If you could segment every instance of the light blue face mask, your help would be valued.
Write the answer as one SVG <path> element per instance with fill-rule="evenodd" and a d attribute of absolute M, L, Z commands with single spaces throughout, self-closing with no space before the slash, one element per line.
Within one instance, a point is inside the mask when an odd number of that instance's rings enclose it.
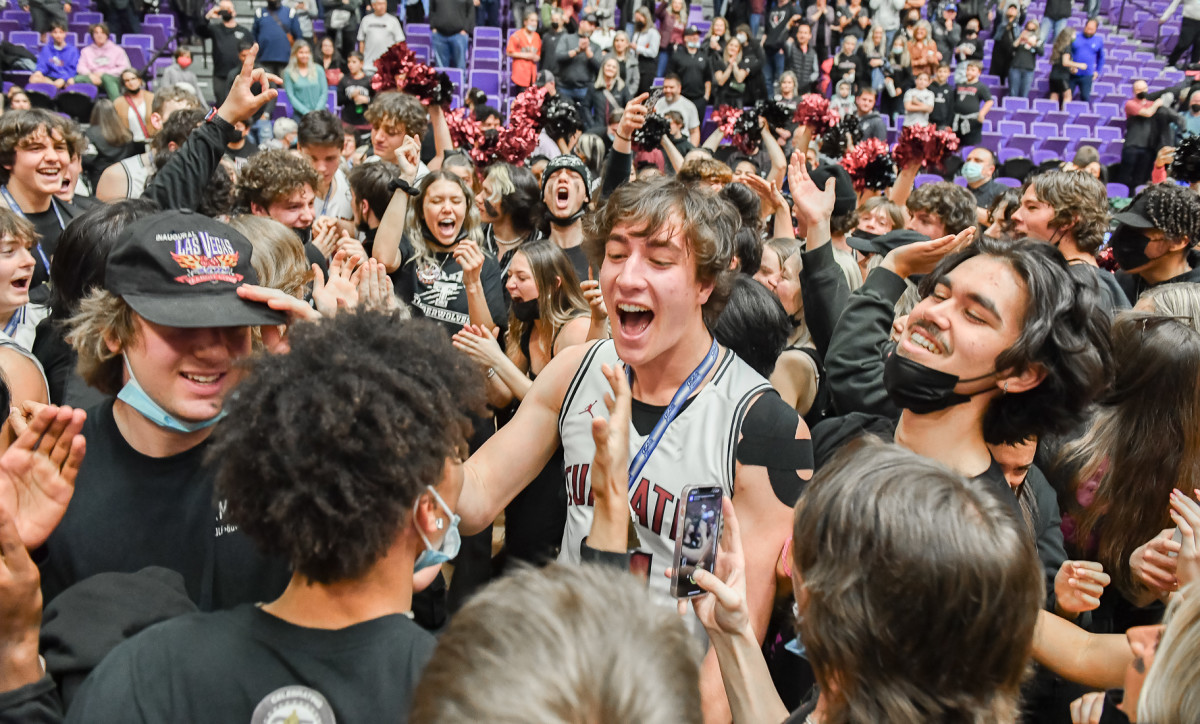
<path fill-rule="evenodd" d="M 441 565 L 455 558 L 459 552 L 461 545 L 461 538 L 459 530 L 460 516 L 452 512 L 444 501 L 432 486 L 426 487 L 450 519 L 449 527 L 440 545 L 435 549 L 429 540 L 418 527 L 418 533 L 426 547 L 419 555 L 414 564 L 414 573 L 430 567 Z M 440 529 L 443 525 L 443 521 L 439 518 L 436 525 Z M 414 505 L 414 514 L 419 503 L 419 499 Z"/>
<path fill-rule="evenodd" d="M 218 414 L 209 420 L 198 422 L 188 422 L 180 420 L 165 410 L 147 394 L 137 381 L 126 357 L 124 361 L 129 378 L 116 397 L 127 404 L 144 417 L 160 427 L 182 433 L 191 433 L 210 427 L 220 421 L 225 416 L 226 412 L 223 408 Z"/>
<path fill-rule="evenodd" d="M 982 164 L 974 161 L 968 161 L 962 165 L 961 172 L 963 178 L 970 182 L 980 181 L 984 177 Z"/>

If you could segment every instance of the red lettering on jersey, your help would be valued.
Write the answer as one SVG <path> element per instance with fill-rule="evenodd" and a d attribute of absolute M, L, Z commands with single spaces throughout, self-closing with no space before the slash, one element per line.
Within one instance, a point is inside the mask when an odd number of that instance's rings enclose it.
<path fill-rule="evenodd" d="M 569 498 L 572 505 L 581 506 L 584 504 L 588 470 L 590 466 L 589 464 L 572 465 L 566 470 L 565 479 Z"/>
<path fill-rule="evenodd" d="M 651 528 L 655 534 L 661 535 L 662 523 L 666 504 L 675 500 L 675 496 L 668 491 L 655 484 L 654 489 L 656 496 L 656 501 L 653 524 Z"/>
<path fill-rule="evenodd" d="M 631 506 L 639 521 L 643 527 L 649 527 L 648 516 L 648 497 L 649 483 L 647 479 L 642 478 L 639 483 L 630 501 Z"/>

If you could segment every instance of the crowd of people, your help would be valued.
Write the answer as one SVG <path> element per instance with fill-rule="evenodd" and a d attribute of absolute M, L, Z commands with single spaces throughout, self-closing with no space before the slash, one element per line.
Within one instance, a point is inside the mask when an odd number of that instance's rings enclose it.
<path fill-rule="evenodd" d="M 0 120 L 0 395 L 12 412 L 0 427 L 0 722 L 460 721 L 1173 723 L 1199 720 L 1200 568 L 1200 195 L 1160 146 L 1190 122 L 1138 80 L 1121 174 L 1145 173 L 1150 183 L 1128 200 L 1110 200 L 1095 149 L 1003 185 L 996 153 L 975 143 L 993 101 L 979 78 L 987 60 L 1015 94 L 1030 87 L 1030 65 L 1052 35 L 1065 69 L 1104 63 L 1093 19 L 1065 51 L 1070 11 L 1050 2 L 1040 23 L 1020 4 L 933 7 L 899 0 L 727 3 L 700 34 L 681 0 L 652 7 L 511 4 L 445 2 L 318 6 L 267 4 L 249 29 L 223 0 L 194 29 L 214 42 L 212 96 L 182 43 L 166 78 L 148 86 L 99 24 L 77 52 L 51 7 L 40 82 L 95 85 L 100 92 L 88 125 L 37 107 L 16 87 Z M 372 84 L 373 66 L 414 21 L 431 20 L 436 54 L 454 63 L 467 50 L 468 28 L 446 34 L 445 17 L 512 28 L 513 88 L 534 87 L 574 105 L 575 123 L 540 127 L 536 149 L 512 163 L 456 148 L 451 109 Z M 954 129 L 969 146 L 951 180 L 917 184 L 922 160 L 904 162 L 885 187 L 862 187 L 807 124 L 761 121 L 754 143 L 701 133 L 706 108 L 776 97 L 794 105 L 815 91 L 868 138 L 887 139 L 886 114 Z M 716 545 L 715 568 L 690 573 L 699 596 L 673 596 L 676 549 Z M 687 529 L 683 505 L 694 485 L 722 491 L 721 525 Z M 506 118 L 473 88 L 466 104 L 481 129 L 502 132 Z M 1076 72 L 1053 92 L 1088 94 L 1087 74 Z M 655 148 L 640 141 L 656 120 L 670 126 Z M 982 57 L 981 26 L 997 39 L 992 58 Z M 286 89 L 291 115 L 272 110 Z M 324 105 L 336 87 L 341 117 Z"/>

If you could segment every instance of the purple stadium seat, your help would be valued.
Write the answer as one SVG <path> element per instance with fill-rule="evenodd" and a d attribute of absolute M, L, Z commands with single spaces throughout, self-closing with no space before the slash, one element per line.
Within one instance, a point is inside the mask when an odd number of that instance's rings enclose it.
<path fill-rule="evenodd" d="M 1094 112 L 1103 120 L 1119 117 L 1122 114 L 1121 105 L 1116 103 L 1102 102 L 1094 104 Z"/>
<path fill-rule="evenodd" d="M 1079 124 L 1067 124 L 1063 126 L 1063 135 L 1070 139 L 1077 140 L 1088 137 L 1091 133 L 1091 128 L 1085 125 Z"/>
<path fill-rule="evenodd" d="M 1004 98 L 1001 104 L 1005 109 L 1010 111 L 1025 110 L 1030 109 L 1030 102 L 1028 98 L 1010 96 L 1005 98 Z"/>
<path fill-rule="evenodd" d="M 1015 148 L 1007 147 L 1000 150 L 998 154 L 998 161 L 1002 164 L 1016 158 L 1023 158 L 1027 156 L 1022 150 Z"/>
<path fill-rule="evenodd" d="M 960 175 L 956 175 L 952 182 L 959 186 L 966 187 L 967 183 L 966 179 Z M 973 149 L 975 147 L 967 147 L 963 150 L 962 154 L 964 158 L 969 155 L 970 149 Z"/>
<path fill-rule="evenodd" d="M 1059 135 L 1059 127 L 1055 124 L 1044 122 L 1036 122 L 1029 125 L 1029 131 L 1030 133 L 1044 139 L 1050 138 Z"/>
<path fill-rule="evenodd" d="M 1081 114 L 1081 115 L 1074 117 L 1071 122 L 1075 124 L 1082 125 L 1089 128 L 1096 128 L 1101 122 L 1101 117 L 1096 114 Z"/>
<path fill-rule="evenodd" d="M 155 14 L 151 13 L 146 15 L 143 19 L 143 24 L 158 25 L 169 29 L 174 30 L 175 26 L 175 19 L 173 15 L 167 14 Z"/>
<path fill-rule="evenodd" d="M 1010 119 L 1022 123 L 1026 128 L 1030 124 L 1036 121 L 1041 121 L 1043 116 L 1038 110 L 1020 110 L 1010 115 Z"/>
<path fill-rule="evenodd" d="M 502 41 L 501 28 L 485 26 L 477 26 L 474 31 L 474 38 L 476 42 L 485 41 L 494 44 L 498 44 Z"/>
<path fill-rule="evenodd" d="M 1107 192 L 1110 197 L 1127 198 L 1130 196 L 1129 188 L 1125 184 L 1117 183 L 1107 183 Z"/>
<path fill-rule="evenodd" d="M 160 25 L 146 24 L 142 28 L 144 34 L 148 34 L 152 39 L 152 50 L 167 47 L 171 47 L 173 32 Z M 129 38 L 131 34 L 122 38 Z"/>
<path fill-rule="evenodd" d="M 997 177 L 995 179 L 996 183 L 1012 188 L 1020 188 L 1022 184 L 1020 180 L 1008 177 Z"/>
<path fill-rule="evenodd" d="M 98 88 L 88 83 L 78 83 L 60 91 L 60 95 L 71 93 L 78 93 L 86 96 L 95 101 L 98 96 Z"/>
<path fill-rule="evenodd" d="M 1033 109 L 1043 114 L 1060 110 L 1059 109 L 1059 105 L 1057 101 L 1043 98 L 1038 98 L 1033 100 Z"/>
<path fill-rule="evenodd" d="M 1082 101 L 1067 101 L 1064 105 L 1064 110 L 1071 115 L 1087 114 L 1091 109 L 1088 102 Z"/>
<path fill-rule="evenodd" d="M 467 89 L 464 87 L 464 73 L 461 69 L 453 68 L 439 68 L 437 69 L 446 72 L 451 82 L 459 91 L 459 95 L 465 94 Z"/>
<path fill-rule="evenodd" d="M 103 22 L 104 18 L 102 13 L 91 11 L 77 11 L 72 14 L 72 21 L 77 23 L 86 24 L 91 24 Z"/>
<path fill-rule="evenodd" d="M 9 33 L 21 31 L 22 27 L 28 27 L 21 25 L 17 20 L 10 20 L 0 19 L 0 32 L 8 36 Z"/>
<path fill-rule="evenodd" d="M 432 32 L 430 24 L 418 23 L 409 23 L 404 29 L 407 36 L 418 36 L 431 37 Z"/>
<path fill-rule="evenodd" d="M 272 120 L 284 117 L 293 117 L 293 109 L 289 100 L 287 93 L 284 89 L 279 88 L 277 100 L 272 116 Z"/>
<path fill-rule="evenodd" d="M 1065 111 L 1054 111 L 1043 115 L 1043 119 L 1045 122 L 1054 124 L 1056 127 L 1060 128 L 1065 124 L 1069 122 L 1071 117 Z"/>
<path fill-rule="evenodd" d="M 122 36 L 120 44 L 124 47 L 140 47 L 148 53 L 154 52 L 155 46 L 155 37 L 149 34 L 137 34 L 129 33 Z"/>
<path fill-rule="evenodd" d="M 1106 142 L 1119 141 L 1123 138 L 1123 134 L 1120 129 L 1106 126 L 1098 126 L 1094 132 L 1096 137 Z"/>
<path fill-rule="evenodd" d="M 1027 128 L 1025 122 L 1010 120 L 999 122 L 997 129 L 999 134 L 1004 137 L 1009 137 L 1026 133 Z"/>
<path fill-rule="evenodd" d="M 52 84 L 48 83 L 28 83 L 25 87 L 26 92 L 34 92 L 41 93 L 52 99 L 58 94 L 58 88 Z"/>
<path fill-rule="evenodd" d="M 125 50 L 130 62 L 131 67 L 140 71 L 146 64 L 147 51 L 143 48 L 139 46 L 125 46 L 123 43 L 121 47 Z"/>
<path fill-rule="evenodd" d="M 68 31 L 82 40 L 82 47 L 91 44 L 91 39 L 88 30 L 90 25 L 86 23 L 72 22 L 68 24 Z"/>
<path fill-rule="evenodd" d="M 489 69 L 499 69 L 503 55 L 498 49 L 486 48 L 476 48 L 472 54 L 471 58 L 472 64 L 476 64 L 487 63 Z"/>
<path fill-rule="evenodd" d="M 1025 157 L 1030 157 L 1034 149 L 1040 140 L 1037 136 L 1026 134 L 1018 134 L 1007 137 L 1005 144 L 1005 148 L 1020 150 Z"/>
<path fill-rule="evenodd" d="M 980 146 L 994 151 L 1002 145 L 1003 139 L 1003 135 L 999 133 L 986 132 L 981 134 L 981 139 Z M 964 151 L 963 155 L 964 159 L 968 155 Z"/>
<path fill-rule="evenodd" d="M 7 40 L 14 45 L 21 45 L 32 51 L 36 56 L 40 49 L 38 33 L 33 31 L 16 31 L 9 33 Z"/>
<path fill-rule="evenodd" d="M 893 129 L 888 129 L 886 133 L 887 137 L 887 144 L 891 145 L 896 143 L 898 139 L 899 133 L 896 129 L 892 128 Z"/>
<path fill-rule="evenodd" d="M 31 27 L 31 16 L 29 12 L 25 10 L 10 10 L 0 11 L 0 18 L 8 20 L 12 20 L 19 23 L 24 27 Z"/>
<path fill-rule="evenodd" d="M 1046 151 L 1050 151 L 1060 155 L 1066 151 L 1071 142 L 1070 138 L 1058 136 L 1044 138 L 1041 142 L 1038 150 Z"/>
<path fill-rule="evenodd" d="M 174 63 L 174 58 L 170 56 L 157 58 L 153 63 L 152 68 L 152 77 L 157 79 L 159 75 Z"/>
<path fill-rule="evenodd" d="M 409 49 L 413 51 L 416 56 L 424 63 L 429 64 L 432 56 L 432 52 L 429 46 L 425 45 L 417 45 L 414 41 L 410 41 L 408 45 Z"/>
<path fill-rule="evenodd" d="M 337 103 L 337 90 L 329 90 L 327 100 L 327 108 L 332 112 L 336 114 L 338 113 L 340 109 Z"/>
<path fill-rule="evenodd" d="M 1035 150 L 1032 160 L 1035 166 L 1040 166 L 1045 163 L 1052 161 L 1059 160 L 1062 155 L 1046 150 Z"/>
<path fill-rule="evenodd" d="M 1102 96 L 1117 92 L 1116 91 L 1115 83 L 1101 81 L 1094 83 L 1092 91 L 1093 95 Z"/>
<path fill-rule="evenodd" d="M 493 95 L 500 96 L 500 85 L 501 81 L 499 72 L 495 71 L 472 71 L 470 78 L 470 86 L 478 88 L 490 96 Z"/>
<path fill-rule="evenodd" d="M 935 183 L 945 181 L 942 177 L 936 174 L 927 174 L 923 173 L 916 176 L 914 183 L 915 188 L 928 183 Z"/>

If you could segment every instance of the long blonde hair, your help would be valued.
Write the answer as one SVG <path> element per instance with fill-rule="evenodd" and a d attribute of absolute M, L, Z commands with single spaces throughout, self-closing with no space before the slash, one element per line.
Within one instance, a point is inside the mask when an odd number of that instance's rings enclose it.
<path fill-rule="evenodd" d="M 1192 584 L 1176 595 L 1166 613 L 1162 636 L 1136 706 L 1138 721 L 1159 724 L 1190 724 L 1200 719 L 1200 669 L 1195 664 L 1195 652 L 1200 649 L 1200 585 Z"/>
<path fill-rule="evenodd" d="M 284 72 L 295 80 L 302 77 L 308 78 L 320 64 L 318 53 L 314 52 L 312 46 L 306 41 L 301 39 L 297 39 L 291 49 L 289 60 Z M 307 73 L 302 76 L 297 61 L 297 57 L 300 50 L 306 48 L 310 51 L 310 59 Z"/>

